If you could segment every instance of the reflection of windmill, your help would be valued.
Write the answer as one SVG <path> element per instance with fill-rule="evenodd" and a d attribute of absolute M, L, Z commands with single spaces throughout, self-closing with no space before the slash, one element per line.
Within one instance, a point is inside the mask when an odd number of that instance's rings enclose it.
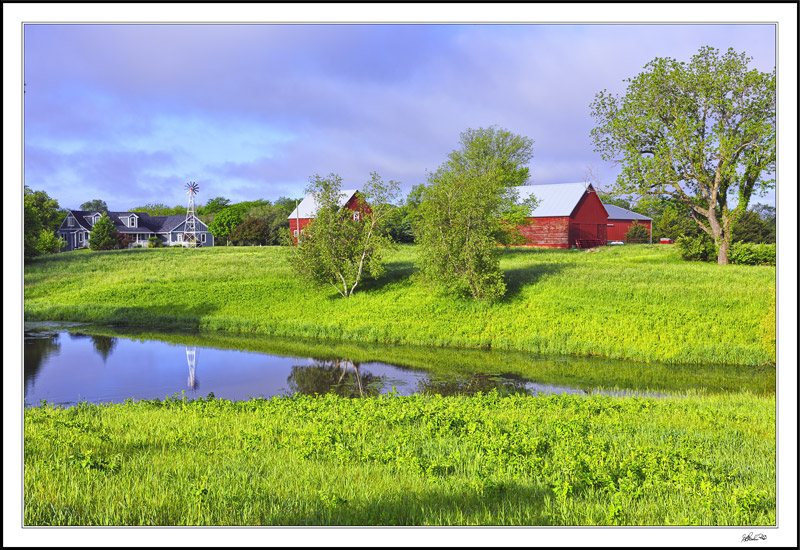
<path fill-rule="evenodd" d="M 192 346 L 192 347 L 187 346 L 186 349 L 187 361 L 189 368 L 188 387 L 194 390 L 198 388 L 198 383 L 195 372 L 196 366 L 196 347 Z"/>
<path fill-rule="evenodd" d="M 185 186 L 186 192 L 189 197 L 189 199 L 186 218 L 184 226 L 183 240 L 186 246 L 193 247 L 197 247 L 197 239 L 195 221 L 195 217 L 194 196 L 199 192 L 199 187 L 197 183 L 193 182 L 188 182 Z"/>

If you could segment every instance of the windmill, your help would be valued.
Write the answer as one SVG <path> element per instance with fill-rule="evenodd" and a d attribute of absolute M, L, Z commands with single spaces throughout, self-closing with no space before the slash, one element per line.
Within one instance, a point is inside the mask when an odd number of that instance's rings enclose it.
<path fill-rule="evenodd" d="M 185 190 L 189 198 L 183 236 L 184 246 L 197 247 L 197 239 L 195 221 L 195 217 L 194 196 L 199 192 L 199 185 L 195 182 L 188 182 L 185 186 Z"/>
<path fill-rule="evenodd" d="M 187 384 L 190 389 L 196 390 L 198 386 L 198 382 L 196 376 L 196 346 L 186 346 L 187 361 L 189 369 L 189 374 Z"/>

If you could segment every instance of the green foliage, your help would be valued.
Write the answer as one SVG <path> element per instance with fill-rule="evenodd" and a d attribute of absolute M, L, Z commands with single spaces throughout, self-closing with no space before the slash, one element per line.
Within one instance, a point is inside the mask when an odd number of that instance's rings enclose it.
<path fill-rule="evenodd" d="M 26 260 L 54 250 L 54 244 L 50 239 L 51 234 L 55 233 L 64 217 L 56 200 L 50 198 L 46 192 L 33 190 L 24 185 L 24 215 L 23 224 L 24 258 Z M 44 236 L 45 242 L 40 244 L 40 239 Z"/>
<path fill-rule="evenodd" d="M 187 206 L 178 205 L 170 207 L 162 203 L 148 203 L 146 205 L 130 209 L 131 212 L 137 212 L 146 213 L 152 216 L 183 215 L 187 213 Z"/>
<path fill-rule="evenodd" d="M 775 243 L 776 237 L 776 221 L 775 208 L 759 204 L 741 214 L 737 220 L 733 230 L 732 242 L 765 243 Z"/>
<path fill-rule="evenodd" d="M 231 235 L 238 225 L 242 223 L 245 213 L 245 208 L 239 205 L 234 205 L 223 209 L 216 214 L 213 221 L 208 224 L 208 229 L 216 239 L 221 239 L 229 243 L 231 239 Z"/>
<path fill-rule="evenodd" d="M 113 222 L 105 212 L 94 225 L 89 235 L 89 248 L 92 250 L 110 250 L 119 247 L 118 233 Z"/>
<path fill-rule="evenodd" d="M 289 223 L 288 216 L 295 207 L 295 200 L 281 197 L 272 204 L 267 201 L 263 201 L 259 204 L 252 205 L 247 208 L 247 216 L 261 220 L 266 226 L 266 233 L 264 239 L 264 244 L 271 245 L 278 245 L 283 244 L 284 237 L 289 228 Z"/>
<path fill-rule="evenodd" d="M 266 244 L 270 236 L 270 228 L 264 220 L 254 217 L 250 217 L 234 228 L 230 235 L 231 241 L 241 244 L 246 244 L 253 245 L 257 244 L 261 245 Z"/>
<path fill-rule="evenodd" d="M 776 244 L 736 242 L 732 247 L 730 253 L 730 257 L 731 263 L 739 265 L 761 265 L 776 266 Z"/>
<path fill-rule="evenodd" d="M 679 251 L 682 258 L 689 261 L 701 261 L 706 262 L 714 260 L 717 255 L 716 248 L 712 239 L 706 233 L 701 233 L 695 237 L 692 237 L 684 235 L 680 236 L 675 240 L 675 244 Z"/>
<path fill-rule="evenodd" d="M 351 300 L 333 300 L 339 294 L 330 287 L 311 288 L 294 276 L 285 247 L 210 247 L 192 251 L 179 248 L 148 251 L 125 250 L 99 254 L 57 254 L 25 265 L 25 321 L 56 320 L 127 326 L 203 329 L 235 333 L 331 339 L 355 343 L 375 342 L 454 348 L 485 348 L 674 363 L 718 363 L 757 366 L 775 361 L 775 268 L 736 266 L 721 270 L 711 264 L 683 261 L 676 246 L 646 245 L 606 248 L 595 254 L 528 248 L 500 249 L 500 267 L 509 292 L 504 300 L 490 304 L 434 293 L 415 276 L 420 246 L 402 245 L 386 254 L 386 271 L 379 277 L 363 283 Z"/>
<path fill-rule="evenodd" d="M 384 257 L 392 242 L 385 230 L 392 211 L 392 205 L 399 193 L 399 184 L 391 180 L 385 183 L 377 173 L 373 172 L 370 179 L 361 189 L 356 197 L 355 210 L 348 209 L 342 203 L 341 178 L 335 173 L 323 178 L 318 175 L 312 176 L 307 192 L 313 194 L 318 208 L 315 219 L 307 226 L 299 237 L 299 243 L 292 247 L 291 266 L 301 279 L 316 285 L 331 286 L 343 297 L 350 297 L 364 277 L 379 277 L 384 271 Z"/>
<path fill-rule="evenodd" d="M 653 238 L 655 243 L 662 238 L 669 238 L 676 241 L 679 237 L 684 236 L 696 238 L 703 232 L 696 222 L 689 217 L 687 208 L 679 204 L 673 204 L 668 206 L 659 213 L 653 216 Z"/>
<path fill-rule="evenodd" d="M 164 245 L 161 239 L 157 236 L 153 236 L 148 238 L 148 242 L 149 244 L 148 248 L 162 248 L 165 246 Z"/>
<path fill-rule="evenodd" d="M 517 205 L 517 194 L 515 188 L 527 182 L 529 169 L 525 166 L 532 156 L 533 141 L 503 129 L 492 127 L 467 130 L 461 134 L 460 149 L 450 152 L 447 161 L 428 177 L 428 185 L 421 190 L 422 197 L 414 216 L 416 238 L 420 246 L 420 273 L 429 283 L 457 295 L 488 301 L 497 300 L 505 294 L 506 286 L 498 264 L 497 243 L 509 244 L 519 237 L 518 227 L 535 206 L 535 197 L 522 205 Z"/>
<path fill-rule="evenodd" d="M 645 225 L 639 223 L 635 220 L 630 226 L 629 229 L 624 236 L 625 242 L 636 244 L 647 243 L 650 239 L 650 233 L 648 229 Z"/>
<path fill-rule="evenodd" d="M 57 252 L 66 245 L 66 242 L 61 239 L 52 232 L 45 229 L 42 229 L 37 240 L 35 247 L 37 255 L 49 254 Z"/>
<path fill-rule="evenodd" d="M 80 210 L 85 211 L 107 213 L 108 211 L 108 207 L 105 201 L 98 199 L 85 202 L 80 205 Z"/>
<path fill-rule="evenodd" d="M 198 207 L 198 214 L 206 215 L 215 214 L 222 211 L 227 208 L 228 208 L 231 203 L 229 199 L 222 197 L 216 197 L 211 199 L 203 206 Z"/>
<path fill-rule="evenodd" d="M 715 48 L 703 47 L 688 64 L 668 58 L 657 58 L 647 64 L 642 73 L 629 80 L 625 95 L 618 97 L 604 91 L 597 94 L 590 108 L 599 125 L 592 132 L 595 148 L 607 160 L 622 160 L 622 171 L 614 190 L 616 194 L 626 194 L 667 196 L 691 209 L 713 238 L 718 250 L 718 264 L 728 263 L 727 253 L 736 221 L 746 209 L 752 195 L 774 187 L 774 180 L 769 178 L 775 169 L 776 75 L 774 70 L 769 74 L 746 68 L 751 59 L 730 49 L 722 56 Z M 737 205 L 731 210 L 727 203 L 734 200 Z"/>
<path fill-rule="evenodd" d="M 493 392 L 472 397 L 398 396 L 358 399 L 301 396 L 232 402 L 211 397 L 190 400 L 178 395 L 167 399 L 65 408 L 46 405 L 24 409 L 24 525 L 219 525 L 375 525 L 632 525 L 771 525 L 776 521 L 775 398 L 736 393 L 713 397 L 692 395 L 661 399 L 572 395 L 502 397 Z"/>

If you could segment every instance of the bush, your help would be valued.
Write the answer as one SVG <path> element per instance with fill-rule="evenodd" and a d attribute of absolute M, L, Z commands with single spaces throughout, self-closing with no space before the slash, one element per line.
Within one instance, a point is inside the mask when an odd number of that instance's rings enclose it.
<path fill-rule="evenodd" d="M 730 263 L 740 265 L 769 265 L 774 266 L 776 263 L 776 244 L 759 244 L 743 242 L 736 242 L 731 248 L 729 252 L 729 259 Z"/>
<path fill-rule="evenodd" d="M 684 235 L 678 237 L 675 242 L 682 258 L 689 261 L 712 261 L 716 259 L 718 253 L 715 245 L 711 237 L 704 233 L 695 237 L 691 237 Z"/>
<path fill-rule="evenodd" d="M 647 243 L 650 239 L 650 233 L 648 229 L 645 225 L 638 223 L 638 221 L 634 221 L 629 228 L 629 230 L 625 233 L 624 238 L 625 242 L 633 244 Z"/>
<path fill-rule="evenodd" d="M 157 248 L 164 247 L 163 243 L 160 238 L 156 236 L 153 236 L 148 238 L 149 248 Z"/>

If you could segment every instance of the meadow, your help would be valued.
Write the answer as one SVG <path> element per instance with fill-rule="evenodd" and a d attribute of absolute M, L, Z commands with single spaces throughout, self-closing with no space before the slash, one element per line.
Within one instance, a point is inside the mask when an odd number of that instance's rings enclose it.
<path fill-rule="evenodd" d="M 234 402 L 216 399 L 143 401 L 114 405 L 81 405 L 69 408 L 40 407 L 25 410 L 25 525 L 775 525 L 775 399 L 743 394 L 699 398 L 689 395 L 666 399 L 592 396 L 502 397 L 493 392 L 474 397 L 389 396 L 367 399 L 345 399 L 334 395 Z"/>
<path fill-rule="evenodd" d="M 331 288 L 311 288 L 296 279 L 287 262 L 287 249 L 279 247 L 218 247 L 203 249 L 139 249 L 103 252 L 76 251 L 38 259 L 25 266 L 24 312 L 26 321 L 75 321 L 108 325 L 190 329 L 387 344 L 524 351 L 533 353 L 630 359 L 643 362 L 730 364 L 763 367 L 775 364 L 775 267 L 763 266 L 726 266 L 682 261 L 674 247 L 666 245 L 633 245 L 600 248 L 597 252 L 511 248 L 501 250 L 501 263 L 508 290 L 503 300 L 489 304 L 440 294 L 416 278 L 416 248 L 407 244 L 391 252 L 387 272 L 378 279 L 365 281 L 352 297 L 344 300 Z"/>

